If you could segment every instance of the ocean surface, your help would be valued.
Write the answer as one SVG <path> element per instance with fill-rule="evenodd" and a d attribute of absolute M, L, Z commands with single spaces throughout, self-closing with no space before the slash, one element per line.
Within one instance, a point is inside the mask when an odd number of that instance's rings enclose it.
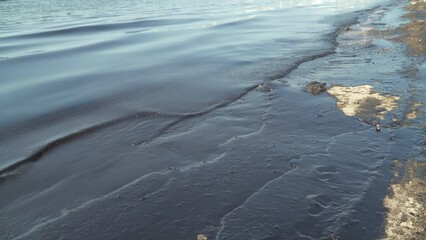
<path fill-rule="evenodd" d="M 313 79 L 350 85 L 377 78 L 377 68 L 363 69 L 364 60 L 356 59 L 346 63 L 347 53 L 339 56 L 339 33 L 355 23 L 380 27 L 379 21 L 391 24 L 401 11 L 393 1 L 368 0 L 233 0 L 223 1 L 201 0 L 68 0 L 7 0 L 0 3 L 0 239 L 197 239 L 197 234 L 204 234 L 210 239 L 330 239 L 335 235 L 353 239 L 372 239 L 381 234 L 381 213 L 369 217 L 368 212 L 382 210 L 380 198 L 385 195 L 392 170 L 388 164 L 396 154 L 404 155 L 412 142 L 402 143 L 395 149 L 389 142 L 390 132 L 385 129 L 380 135 L 362 121 L 345 116 L 335 108 L 335 100 L 327 96 L 314 97 L 303 92 L 301 85 Z M 394 78 L 390 89 L 378 84 L 375 88 L 408 97 L 409 84 Z M 423 133 L 414 128 L 400 132 L 409 135 L 410 142 L 418 140 Z M 382 63 L 381 71 L 395 71 L 395 65 Z M 344 46 L 358 54 L 357 44 Z M 374 47 L 388 46 L 382 42 L 373 42 Z M 394 64 L 407 61 L 401 55 Z M 372 49 L 360 48 L 366 55 Z"/>
<path fill-rule="evenodd" d="M 34 1 L 1 1 L 0 37 L 1 73 L 0 107 L 2 111 L 0 122 L 2 135 L 13 129 L 20 129 L 24 125 L 47 122 L 43 119 L 76 117 L 89 107 L 108 108 L 107 112 L 112 115 L 116 110 L 111 105 L 120 105 L 118 112 L 125 108 L 129 111 L 150 111 L 174 113 L 182 113 L 198 111 L 231 98 L 247 87 L 284 72 L 295 60 L 330 50 L 327 34 L 332 33 L 339 23 L 333 16 L 377 6 L 378 1 L 338 1 L 334 0 L 312 1 L 243 1 L 239 0 L 225 1 L 146 1 L 142 0 L 128 1 L 52 1 L 40 0 Z M 7 162 L 1 161 L 1 165 L 6 166 Z"/>

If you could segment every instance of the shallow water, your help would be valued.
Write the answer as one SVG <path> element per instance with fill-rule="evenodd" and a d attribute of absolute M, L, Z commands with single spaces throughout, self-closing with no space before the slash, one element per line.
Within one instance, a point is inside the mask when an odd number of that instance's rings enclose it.
<path fill-rule="evenodd" d="M 0 108 L 0 166 L 2 177 L 0 184 L 0 232 L 5 239 L 46 239 L 70 238 L 91 239 L 195 239 L 199 232 L 213 239 L 319 239 L 337 235 L 352 239 L 370 239 L 380 235 L 381 215 L 369 216 L 368 211 L 383 211 L 380 196 L 385 195 L 392 170 L 388 163 L 396 156 L 405 157 L 411 152 L 410 144 L 420 141 L 423 131 L 414 127 L 393 132 L 385 128 L 379 135 L 370 125 L 344 115 L 335 108 L 333 99 L 325 95 L 314 97 L 302 92 L 300 85 L 313 79 L 350 85 L 365 84 L 367 77 L 376 89 L 401 96 L 403 105 L 408 102 L 410 83 L 394 72 L 397 66 L 410 65 L 402 54 L 393 62 L 381 56 L 366 56 L 388 44 L 357 33 L 357 28 L 370 27 L 377 23 L 392 24 L 395 6 L 383 7 L 386 1 L 245 1 L 239 0 L 215 2 L 203 1 L 71 1 L 60 3 L 53 1 L 0 1 L 1 20 L 0 37 Z M 355 23 L 357 19 L 361 22 L 357 27 L 336 39 L 339 26 Z M 377 76 L 389 73 L 389 84 L 377 84 Z M 384 61 L 379 69 L 365 62 Z M 397 145 L 388 140 L 396 136 L 401 139 Z"/>
<path fill-rule="evenodd" d="M 1 6 L 2 13 L 0 34 L 1 74 L 0 106 L 3 111 L 0 123 L 2 133 L 40 119 L 54 117 L 71 112 L 80 112 L 89 106 L 98 108 L 125 101 L 130 102 L 119 106 L 133 110 L 138 109 L 171 112 L 190 112 L 199 110 L 237 94 L 244 88 L 284 70 L 294 59 L 330 49 L 324 35 L 333 31 L 333 19 L 326 23 L 325 17 L 373 6 L 375 3 L 330 1 L 246 1 L 158 1 L 68 1 L 64 4 L 53 1 L 16 1 L 2 1 Z"/>

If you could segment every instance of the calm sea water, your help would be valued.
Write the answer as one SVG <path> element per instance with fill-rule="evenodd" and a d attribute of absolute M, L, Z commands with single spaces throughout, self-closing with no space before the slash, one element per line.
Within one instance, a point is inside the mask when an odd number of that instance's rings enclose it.
<path fill-rule="evenodd" d="M 326 18 L 331 16 L 375 6 L 377 1 L 308 0 L 284 1 L 243 1 L 239 0 L 225 1 L 146 1 L 142 0 L 110 1 L 52 1 L 42 0 L 34 1 L 1 1 L 0 37 L 1 77 L 0 101 L 2 113 L 0 121 L 1 133 L 39 118 L 55 115 L 61 112 L 94 104 L 98 106 L 118 98 L 122 99 L 135 97 L 138 101 L 138 108 L 180 112 L 196 110 L 217 102 L 236 92 L 242 86 L 261 81 L 263 77 L 285 68 L 286 62 L 305 56 L 314 51 L 321 51 L 329 47 L 324 40 L 324 35 L 333 31 L 333 21 Z"/>
<path fill-rule="evenodd" d="M 376 133 L 358 120 L 345 117 L 334 108 L 334 100 L 327 98 L 313 98 L 290 86 L 284 78 L 301 64 L 326 56 L 335 51 L 337 29 L 344 24 L 355 23 L 359 16 L 378 6 L 380 14 L 389 10 L 382 6 L 390 1 L 344 0 L 234 0 L 224 1 L 188 0 L 69 0 L 7 0 L 0 3 L 0 237 L 6 239 L 53 239 L 72 237 L 83 239 L 195 239 L 198 232 L 219 239 L 316 239 L 343 232 L 356 208 L 375 193 L 371 189 L 377 169 L 388 157 L 391 147 L 387 146 L 388 136 L 376 139 Z M 290 84 L 305 83 L 307 73 L 319 71 L 315 76 L 339 83 L 330 72 L 320 72 L 321 66 L 308 64 L 301 73 L 293 73 Z M 343 75 L 360 66 L 347 64 L 342 60 L 335 71 Z M 381 204 L 376 202 L 369 206 L 373 209 Z M 360 71 L 358 76 L 371 77 Z"/>

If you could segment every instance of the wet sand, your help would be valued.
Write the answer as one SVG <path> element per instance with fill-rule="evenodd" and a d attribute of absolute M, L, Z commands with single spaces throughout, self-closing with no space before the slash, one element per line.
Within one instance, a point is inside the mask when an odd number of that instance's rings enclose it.
<path fill-rule="evenodd" d="M 29 156 L 29 160 L 2 171 L 0 226 L 1 237 L 7 239 L 243 239 L 396 239 L 404 234 L 409 238 L 420 231 L 422 202 L 420 175 L 414 166 L 424 166 L 420 163 L 412 164 L 408 160 L 422 161 L 424 157 L 424 93 L 421 80 L 425 75 L 425 68 L 420 55 L 412 57 L 402 41 L 404 31 L 398 28 L 404 5 L 396 4 L 361 12 L 356 18 L 351 17 L 328 37 L 329 47 L 297 61 L 283 70 L 275 72 L 236 93 L 232 91 L 228 100 L 201 110 L 178 113 L 163 111 L 135 111 L 130 114 L 120 114 L 114 121 L 101 122 L 68 135 L 47 134 L 51 144 Z M 328 83 L 328 94 L 313 96 L 303 91 L 304 83 L 314 80 Z M 392 217 L 400 205 L 414 211 L 414 216 L 407 218 Z M 396 164 L 401 170 L 410 165 L 402 182 L 394 174 Z M 380 123 L 382 129 L 379 133 L 367 122 L 372 119 Z M 408 231 L 400 231 L 401 221 L 408 227 Z M 407 203 L 402 196 L 413 197 Z"/>
<path fill-rule="evenodd" d="M 389 195 L 384 199 L 384 205 L 388 210 L 385 219 L 385 230 L 383 239 L 426 239 L 426 164 L 424 152 L 424 142 L 422 142 L 423 146 L 419 148 L 421 155 L 413 159 L 409 159 L 404 166 L 395 165 L 396 168 L 400 168 L 395 170 L 395 182 L 391 184 Z M 408 12 L 403 16 L 410 21 L 399 28 L 404 33 L 400 40 L 407 46 L 406 53 L 410 56 L 419 57 L 424 64 L 426 49 L 426 18 L 426 1 L 418 0 L 410 1 L 406 9 Z M 422 108 L 423 102 L 419 101 L 411 101 L 405 116 L 408 124 L 418 117 L 418 113 Z M 419 73 L 419 69 L 415 68 L 407 71 L 408 76 L 415 80 Z M 405 168 L 402 178 L 398 178 L 398 171 Z M 417 125 L 416 128 L 423 128 L 423 125 Z"/>
<path fill-rule="evenodd" d="M 385 236 L 381 239 L 387 239 L 391 240 L 396 239 L 426 239 L 426 176 L 426 166 L 425 162 L 421 162 L 410 160 L 406 164 L 402 179 L 397 181 L 390 186 L 390 193 L 384 200 L 384 205 L 388 210 L 386 215 L 385 230 Z"/>
<path fill-rule="evenodd" d="M 336 98 L 336 107 L 342 111 L 345 115 L 355 117 L 364 122 L 374 125 L 383 124 L 391 134 L 389 141 L 399 141 L 399 147 L 410 149 L 410 153 L 404 157 L 396 155 L 392 156 L 401 160 L 394 160 L 390 163 L 394 168 L 393 173 L 394 177 L 388 189 L 388 194 L 384 197 L 383 204 L 385 208 L 381 213 L 384 221 L 379 235 L 373 238 L 386 239 L 424 239 L 426 235 L 426 217 L 425 212 L 426 202 L 424 188 L 426 177 L 424 169 L 425 162 L 424 133 L 425 129 L 424 106 L 425 97 L 424 82 L 425 42 L 424 44 L 426 26 L 424 20 L 426 16 L 425 10 L 426 2 L 422 1 L 409 1 L 409 3 L 394 12 L 405 23 L 392 25 L 385 24 L 372 18 L 372 24 L 352 29 L 343 35 L 341 44 L 356 49 L 365 49 L 372 52 L 371 45 L 376 45 L 378 58 L 371 53 L 353 52 L 353 55 L 342 53 L 343 57 L 355 58 L 355 62 L 361 57 L 366 62 L 359 64 L 365 67 L 366 72 L 371 73 L 366 66 L 370 65 L 383 75 L 379 77 L 373 77 L 355 70 L 356 73 L 370 81 L 360 81 L 365 85 L 350 86 L 353 82 L 340 80 L 338 76 L 330 79 L 320 78 L 324 75 L 316 73 L 307 75 L 307 79 L 315 79 L 321 81 L 326 81 L 330 85 L 327 90 L 331 97 Z M 403 69 L 395 72 L 407 80 L 408 94 L 396 91 L 388 84 L 395 84 L 401 86 L 401 81 L 392 77 L 393 72 L 383 64 Z M 352 239 L 351 234 L 344 234 L 341 239 Z M 384 19 L 395 19 L 395 16 L 390 15 L 379 18 Z M 330 71 L 321 71 L 330 72 L 337 69 L 333 66 Z M 381 90 L 377 92 L 372 85 Z M 360 232 L 354 232 L 362 238 Z M 369 231 L 364 227 L 362 231 Z M 403 140 L 398 137 L 408 138 Z M 375 200 L 380 202 L 380 197 Z M 365 239 L 373 239 L 372 236 Z M 388 59 L 383 61 L 379 58 Z M 410 142 L 406 140 L 413 138 Z M 397 59 L 406 59 L 401 61 Z"/>

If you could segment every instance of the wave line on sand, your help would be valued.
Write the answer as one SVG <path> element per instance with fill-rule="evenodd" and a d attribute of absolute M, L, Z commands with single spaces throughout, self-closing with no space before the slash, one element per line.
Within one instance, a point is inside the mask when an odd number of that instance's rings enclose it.
<path fill-rule="evenodd" d="M 261 82 L 250 86 L 234 97 L 228 100 L 198 112 L 183 114 L 173 114 L 154 112 L 143 112 L 135 113 L 119 118 L 108 121 L 92 126 L 80 130 L 58 138 L 49 142 L 28 156 L 0 170 L 0 182 L 5 180 L 11 174 L 7 174 L 28 163 L 35 162 L 39 160 L 43 155 L 51 151 L 57 147 L 83 136 L 93 133 L 97 131 L 117 124 L 133 118 L 146 117 L 166 117 L 177 118 L 177 119 L 164 127 L 155 135 L 143 142 L 145 144 L 150 142 L 163 135 L 167 131 L 178 124 L 186 120 L 206 115 L 216 110 L 226 107 L 242 98 L 254 90 L 268 84 L 268 83 L 285 77 L 304 63 L 318 59 L 335 53 L 338 45 L 337 38 L 341 32 L 349 30 L 349 27 L 357 22 L 358 18 L 357 15 L 348 22 L 338 26 L 336 30 L 329 35 L 329 41 L 332 47 L 331 50 L 307 56 L 296 61 L 280 73 L 270 77 L 268 77 Z"/>

